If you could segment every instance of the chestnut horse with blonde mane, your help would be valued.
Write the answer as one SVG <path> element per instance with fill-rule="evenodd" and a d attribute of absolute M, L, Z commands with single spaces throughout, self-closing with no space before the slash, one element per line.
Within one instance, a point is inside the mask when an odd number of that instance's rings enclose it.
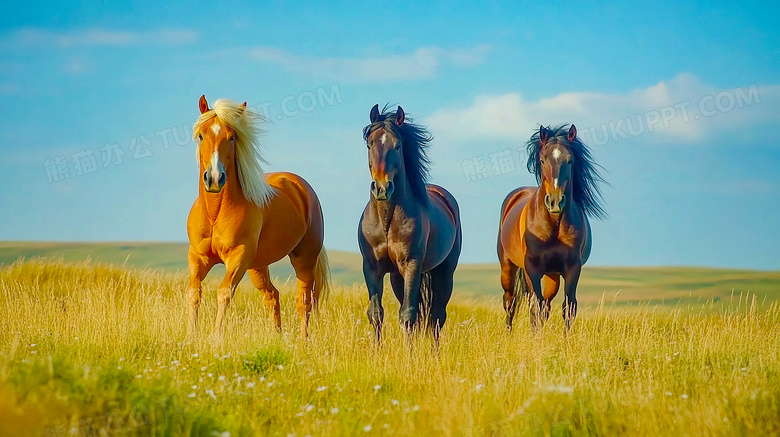
<path fill-rule="evenodd" d="M 277 329 L 281 330 L 279 292 L 270 280 L 268 266 L 288 255 L 297 277 L 297 308 L 300 315 L 301 338 L 308 336 L 308 322 L 311 311 L 330 288 L 327 257 L 323 244 L 323 217 L 320 203 L 313 189 L 303 178 L 291 173 L 265 173 L 261 167 L 262 158 L 259 151 L 257 123 L 261 117 L 243 104 L 225 99 L 216 100 L 213 110 L 209 108 L 204 95 L 199 100 L 200 115 L 194 127 L 199 167 L 199 194 L 191 209 L 187 223 L 190 245 L 188 259 L 190 278 L 188 290 L 189 317 L 188 334 L 195 334 L 203 279 L 215 264 L 225 263 L 226 274 L 218 290 L 218 309 L 214 334 L 221 339 L 226 311 L 240 281 L 247 272 L 254 286 L 263 293 L 266 307 L 271 311 Z"/>
<path fill-rule="evenodd" d="M 572 124 L 567 130 L 564 125 L 553 128 L 541 126 L 528 142 L 528 169 L 537 179 L 539 187 L 521 187 L 511 192 L 503 201 L 498 239 L 498 255 L 501 266 L 501 284 L 503 289 L 507 328 L 511 329 L 518 293 L 522 293 L 528 300 L 531 311 L 531 326 L 536 330 L 549 316 L 551 301 L 559 291 L 561 276 L 564 280 L 565 296 L 563 304 L 563 317 L 568 332 L 576 316 L 577 308 L 576 289 L 583 265 L 588 260 L 591 250 L 591 232 L 588 217 L 603 218 L 605 213 L 600 203 L 601 195 L 597 182 L 605 182 L 599 174 L 588 149 L 577 137 L 576 127 Z"/>

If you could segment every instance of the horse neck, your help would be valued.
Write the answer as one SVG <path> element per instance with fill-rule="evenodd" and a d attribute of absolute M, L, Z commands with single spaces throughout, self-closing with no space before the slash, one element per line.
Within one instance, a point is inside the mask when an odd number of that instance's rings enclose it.
<path fill-rule="evenodd" d="M 235 161 L 227 172 L 226 182 L 222 190 L 218 193 L 210 193 L 205 191 L 205 186 L 202 177 L 200 181 L 200 197 L 202 200 L 209 218 L 212 224 L 216 222 L 222 212 L 232 206 L 239 205 L 247 202 L 241 189 L 237 174 L 237 167 Z"/>
<path fill-rule="evenodd" d="M 533 212 L 529 218 L 535 223 L 539 223 L 547 225 L 552 230 L 557 231 L 561 222 L 568 218 L 572 209 L 573 200 L 573 182 L 571 179 L 567 184 L 565 195 L 567 200 L 563 210 L 560 214 L 553 215 L 549 211 L 544 203 L 544 199 L 547 194 L 544 183 L 540 183 L 539 188 L 529 203 L 533 208 Z"/>
<path fill-rule="evenodd" d="M 413 193 L 404 168 L 402 163 L 393 181 L 395 188 L 390 200 L 386 201 L 377 201 L 372 195 L 371 200 L 372 206 L 383 225 L 386 232 L 389 228 L 390 224 L 396 211 L 400 210 L 407 216 L 415 214 L 420 208 L 419 201 Z"/>

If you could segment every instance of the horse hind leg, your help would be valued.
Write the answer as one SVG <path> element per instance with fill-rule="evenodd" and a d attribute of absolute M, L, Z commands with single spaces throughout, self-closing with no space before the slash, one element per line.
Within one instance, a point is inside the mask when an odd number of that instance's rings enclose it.
<path fill-rule="evenodd" d="M 392 290 L 399 304 L 403 304 L 404 294 L 404 278 L 400 273 L 396 271 L 392 271 L 390 274 L 390 282 Z"/>
<path fill-rule="evenodd" d="M 522 269 L 520 269 L 510 261 L 506 260 L 501 262 L 501 285 L 504 291 L 503 298 L 503 304 L 506 315 L 506 320 L 507 330 L 511 331 L 518 297 L 519 291 L 519 286 L 522 281 Z"/>
<path fill-rule="evenodd" d="M 297 281 L 296 303 L 300 319 L 301 338 L 304 339 L 308 337 L 308 325 L 313 305 L 312 301 L 315 291 L 315 272 L 318 254 L 312 255 L 308 254 L 302 255 L 297 255 L 291 252 L 290 257 L 291 263 L 296 273 Z"/>
<path fill-rule="evenodd" d="M 565 278 L 565 300 L 563 306 L 563 316 L 567 333 L 570 329 L 576 317 L 577 311 L 577 305 L 576 290 L 581 271 L 581 264 L 578 264 L 567 272 Z"/>
<path fill-rule="evenodd" d="M 436 347 L 438 351 L 440 333 L 446 321 L 447 315 L 446 308 L 451 297 L 454 285 L 454 273 L 457 266 L 461 250 L 461 240 L 460 229 L 458 229 L 458 234 L 456 242 L 451 252 L 445 261 L 430 272 L 431 297 L 429 315 L 429 328 L 433 333 Z"/>
<path fill-rule="evenodd" d="M 263 293 L 264 297 L 264 303 L 267 309 L 271 312 L 277 331 L 281 331 L 280 305 L 279 292 L 271 281 L 268 267 L 260 269 L 252 269 L 248 271 L 249 276 L 252 283 L 257 289 Z"/>
<path fill-rule="evenodd" d="M 528 293 L 529 299 L 529 305 L 531 309 L 531 322 L 532 330 L 538 331 L 549 318 L 551 307 L 551 302 L 557 293 L 560 285 L 560 274 L 546 274 L 541 277 L 540 284 L 543 292 L 538 296 L 534 293 Z"/>
<path fill-rule="evenodd" d="M 439 266 L 430 273 L 431 277 L 431 296 L 428 320 L 428 329 L 433 335 L 436 346 L 438 350 L 440 334 L 447 318 L 446 308 L 451 297 L 453 289 L 454 269 L 447 266 Z"/>
<path fill-rule="evenodd" d="M 543 286 L 544 306 L 542 313 L 543 321 L 548 321 L 551 310 L 551 301 L 557 294 L 559 290 L 561 277 L 560 274 L 546 274 L 542 282 Z"/>

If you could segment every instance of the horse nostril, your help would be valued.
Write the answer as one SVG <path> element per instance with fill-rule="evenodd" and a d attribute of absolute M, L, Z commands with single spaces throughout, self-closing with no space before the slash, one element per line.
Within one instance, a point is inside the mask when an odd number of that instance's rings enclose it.
<path fill-rule="evenodd" d="M 203 175 L 203 179 L 206 185 L 210 185 L 210 182 L 209 173 L 207 170 Z"/>
<path fill-rule="evenodd" d="M 547 194 L 544 199 L 545 204 L 549 209 L 551 206 L 551 199 L 549 194 Z"/>
<path fill-rule="evenodd" d="M 219 185 L 224 185 L 226 181 L 226 173 L 224 172 L 223 171 L 220 175 L 219 181 Z"/>
<path fill-rule="evenodd" d="M 388 181 L 386 185 L 386 192 L 389 193 L 393 191 L 393 183 L 392 181 Z"/>
<path fill-rule="evenodd" d="M 372 181 L 370 187 L 372 193 L 376 193 L 377 192 L 376 183 L 375 181 Z"/>
<path fill-rule="evenodd" d="M 565 203 L 566 197 L 563 193 L 560 198 L 559 202 L 558 202 L 560 207 L 564 207 L 563 206 Z"/>

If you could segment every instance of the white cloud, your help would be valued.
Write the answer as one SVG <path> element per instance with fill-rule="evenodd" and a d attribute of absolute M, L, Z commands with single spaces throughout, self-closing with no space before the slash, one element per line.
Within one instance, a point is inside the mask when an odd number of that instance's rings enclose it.
<path fill-rule="evenodd" d="M 278 65 L 293 73 L 308 76 L 333 78 L 343 80 L 372 81 L 405 80 L 423 79 L 434 77 L 442 66 L 449 64 L 464 67 L 482 64 L 491 48 L 483 45 L 464 49 L 448 50 L 437 47 L 425 47 L 408 54 L 360 58 L 323 58 L 300 56 L 278 49 L 266 47 L 257 47 L 249 51 L 248 57 L 254 61 Z"/>
<path fill-rule="evenodd" d="M 85 60 L 80 58 L 72 58 L 65 64 L 63 69 L 66 73 L 75 74 L 79 74 L 87 72 L 91 69 L 90 68 Z"/>
<path fill-rule="evenodd" d="M 197 40 L 197 33 L 191 30 L 166 28 L 138 31 L 121 31 L 96 28 L 60 31 L 38 28 L 29 27 L 15 30 L 2 39 L 3 47 L 24 47 L 28 48 L 45 46 L 52 47 L 109 46 L 165 45 L 183 45 L 192 43 Z"/>
<path fill-rule="evenodd" d="M 760 86 L 752 84 L 726 89 L 718 89 L 702 82 L 692 75 L 683 74 L 674 78 L 643 89 L 637 89 L 625 94 L 612 94 L 593 92 L 569 92 L 533 101 L 526 100 L 520 92 L 501 95 L 478 95 L 471 106 L 462 109 L 448 108 L 437 111 L 425 120 L 439 140 L 457 142 L 491 139 L 527 140 L 540 124 L 552 125 L 575 122 L 582 137 L 591 144 L 603 145 L 611 141 L 629 141 L 632 137 L 648 134 L 648 138 L 658 141 L 699 142 L 712 138 L 715 134 L 745 126 L 754 126 L 759 123 L 780 121 L 780 85 Z"/>

